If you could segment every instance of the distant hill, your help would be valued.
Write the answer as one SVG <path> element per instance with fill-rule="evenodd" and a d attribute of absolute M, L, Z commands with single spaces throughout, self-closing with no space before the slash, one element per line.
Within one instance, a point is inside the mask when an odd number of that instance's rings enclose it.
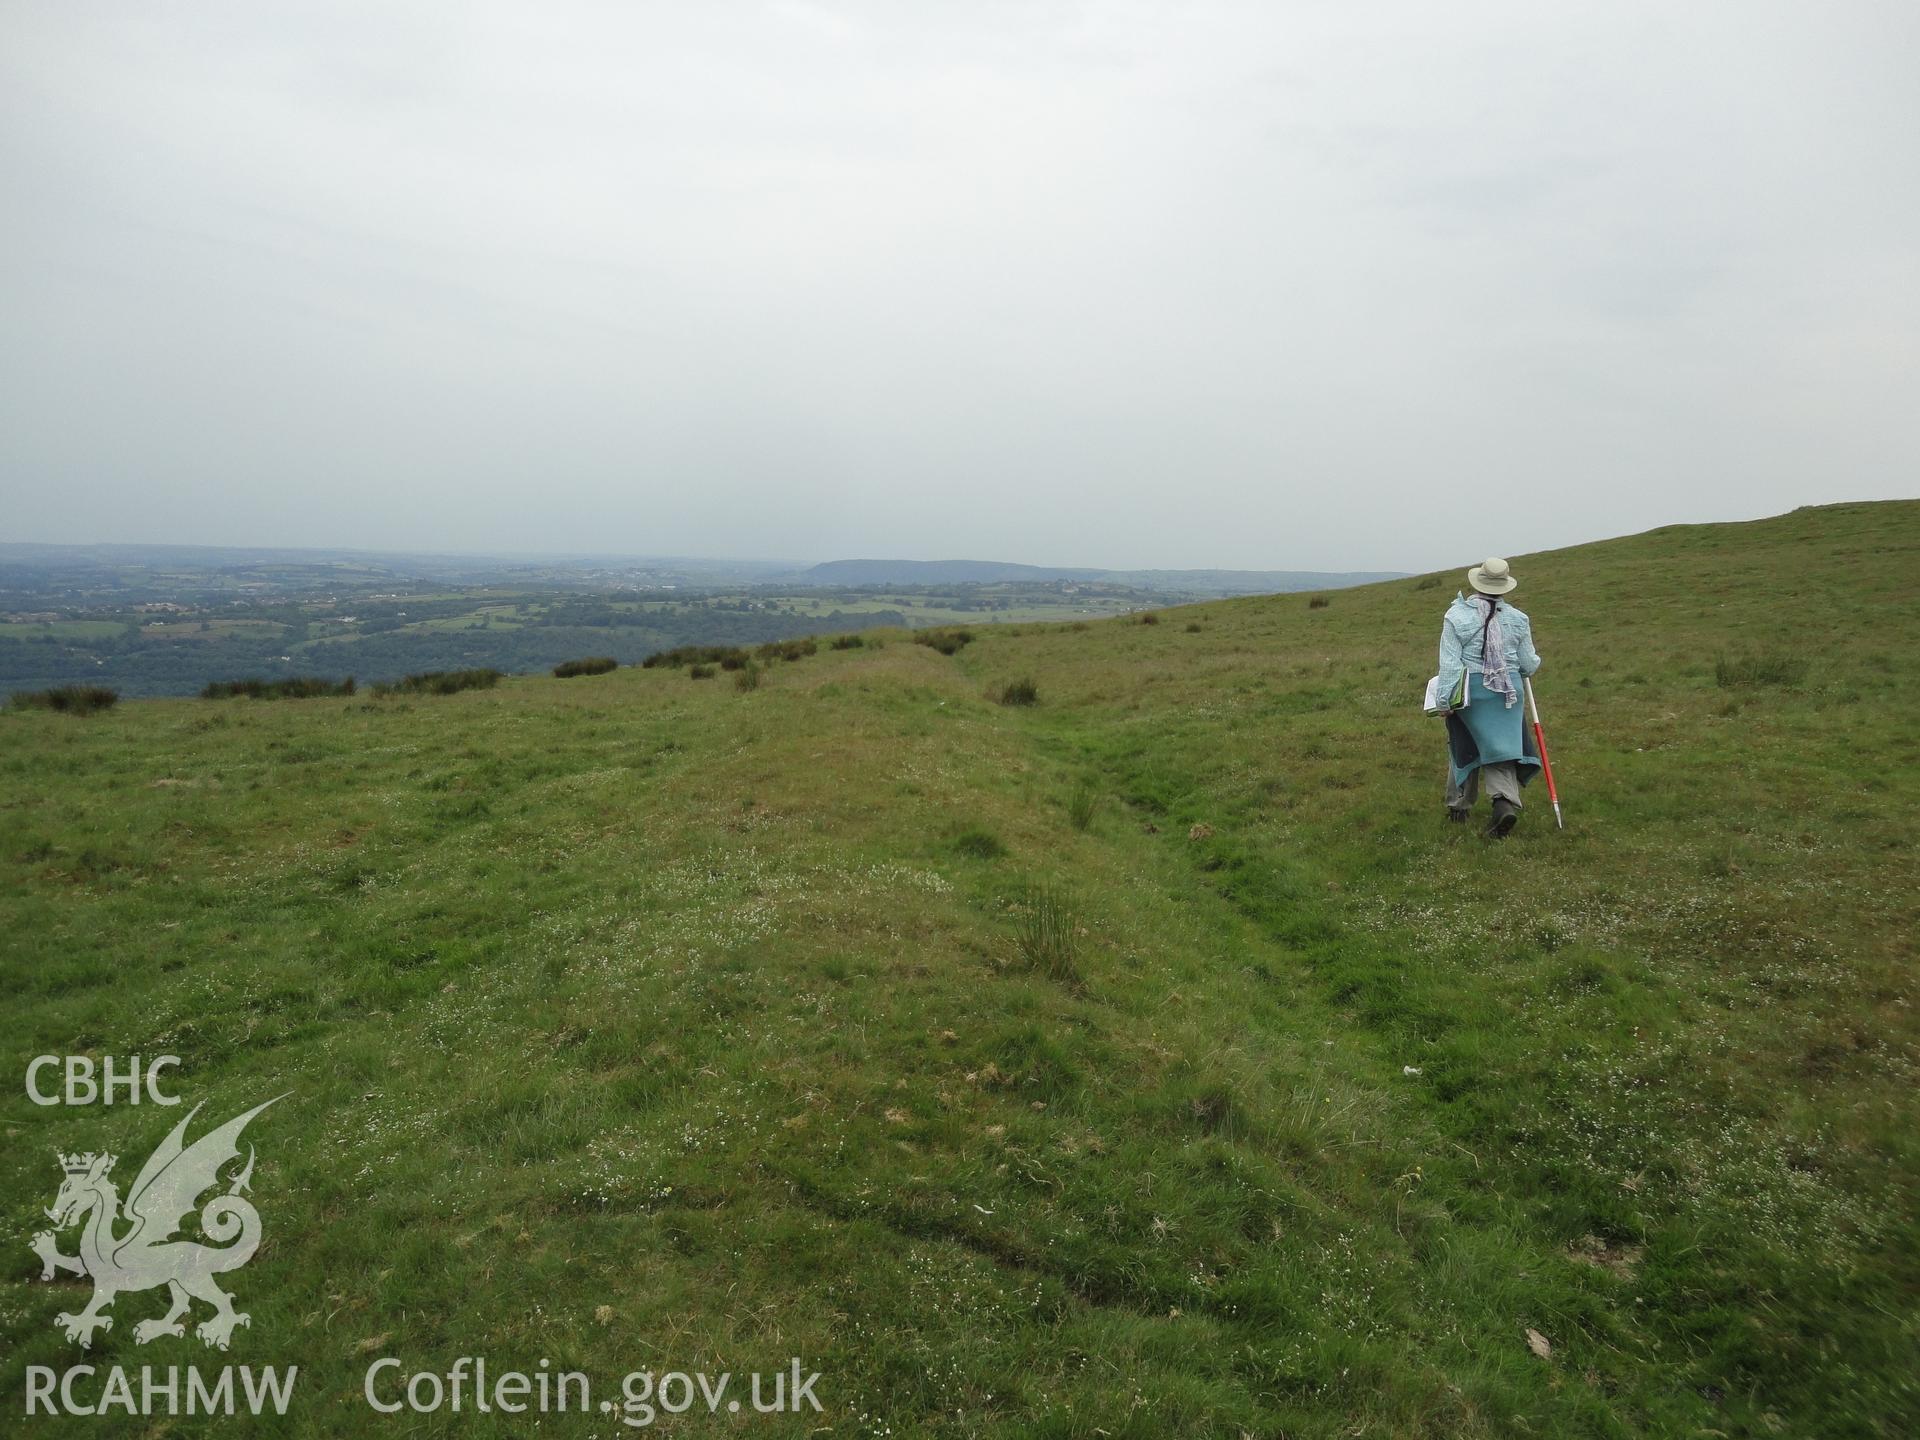
<path fill-rule="evenodd" d="M 11 583 L 39 584 L 47 571 L 82 575 L 121 570 L 122 584 L 138 590 L 153 573 L 173 577 L 182 568 L 236 576 L 271 570 L 264 578 L 285 589 L 291 581 L 332 592 L 345 584 L 427 580 L 449 584 L 548 585 L 596 588 L 622 584 L 700 586 L 804 585 L 809 587 L 906 586 L 1083 582 L 1191 595 L 1240 595 L 1342 588 L 1405 576 L 1397 571 L 1340 572 L 1209 569 L 1120 569 L 1050 566 L 976 560 L 844 559 L 794 569 L 791 561 L 608 554 L 548 555 L 441 554 L 345 549 L 0 542 L 0 592 Z"/>
<path fill-rule="evenodd" d="M 1014 582 L 1084 582 L 1126 585 L 1144 589 L 1221 594 L 1252 594 L 1342 588 L 1402 577 L 1404 572 L 1354 572 L 1203 570 L 1125 570 L 1042 566 L 979 560 L 922 561 L 895 559 L 849 559 L 822 563 L 797 573 L 792 583 L 825 586 L 983 584 Z"/>
<path fill-rule="evenodd" d="M 181 570 L 265 581 L 278 589 L 303 588 L 336 591 L 343 587 L 427 581 L 457 585 L 537 585 L 595 589 L 613 585 L 757 585 L 793 569 L 793 561 L 617 554 L 505 554 L 185 545 L 63 544 L 0 541 L 0 601 L 9 585 L 45 585 L 50 575 L 68 575 L 80 583 L 106 572 L 120 572 L 120 584 L 130 590 L 150 588 L 154 580 L 178 588 Z"/>

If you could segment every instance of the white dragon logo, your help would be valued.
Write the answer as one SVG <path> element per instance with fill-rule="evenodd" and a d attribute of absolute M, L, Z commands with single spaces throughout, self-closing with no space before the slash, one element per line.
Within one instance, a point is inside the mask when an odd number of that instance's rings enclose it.
<path fill-rule="evenodd" d="M 241 1193 L 249 1189 L 255 1159 L 250 1145 L 246 1164 L 223 1194 L 212 1197 L 200 1212 L 200 1228 L 214 1246 L 173 1238 L 204 1192 L 218 1183 L 220 1167 L 238 1156 L 239 1135 L 250 1121 L 283 1095 L 259 1105 L 185 1146 L 182 1137 L 201 1107 L 197 1104 L 156 1149 L 137 1174 L 123 1208 L 117 1185 L 108 1177 L 118 1157 L 110 1153 L 60 1154 L 65 1177 L 53 1207 L 44 1212 L 58 1229 L 86 1218 L 77 1256 L 60 1254 L 53 1231 L 39 1231 L 30 1243 L 43 1262 L 42 1281 L 61 1271 L 92 1277 L 94 1296 L 81 1314 L 60 1313 L 55 1322 L 69 1340 L 90 1348 L 96 1330 L 111 1330 L 113 1319 L 104 1312 L 118 1293 L 168 1286 L 172 1303 L 164 1317 L 139 1321 L 133 1333 L 140 1344 L 163 1336 L 184 1337 L 183 1319 L 194 1297 L 214 1306 L 216 1313 L 194 1327 L 204 1344 L 226 1350 L 235 1327 L 251 1324 L 249 1315 L 234 1310 L 231 1297 L 214 1283 L 214 1276 L 242 1267 L 257 1250 L 262 1230 L 258 1211 Z"/>

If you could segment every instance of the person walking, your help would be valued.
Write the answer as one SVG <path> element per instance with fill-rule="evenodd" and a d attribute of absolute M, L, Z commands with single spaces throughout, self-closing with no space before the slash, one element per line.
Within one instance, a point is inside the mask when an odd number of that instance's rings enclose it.
<path fill-rule="evenodd" d="M 1443 698 L 1449 752 L 1446 794 L 1447 819 L 1465 824 L 1481 787 L 1489 794 L 1493 816 L 1485 834 L 1503 840 L 1516 826 L 1522 807 L 1521 790 L 1541 765 L 1525 720 L 1523 682 L 1537 672 L 1542 662 L 1534 646 L 1529 617 L 1505 599 L 1518 583 L 1505 559 L 1495 557 L 1467 570 L 1470 593 L 1460 592 L 1445 613 L 1439 647 L 1438 695 Z"/>

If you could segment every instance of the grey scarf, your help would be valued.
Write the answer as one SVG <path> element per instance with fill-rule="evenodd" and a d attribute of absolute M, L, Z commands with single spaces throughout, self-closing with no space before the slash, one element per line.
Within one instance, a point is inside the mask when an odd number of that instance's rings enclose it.
<path fill-rule="evenodd" d="M 1476 594 L 1473 598 L 1476 603 L 1486 607 L 1482 628 L 1482 648 L 1481 667 L 1486 690 L 1503 696 L 1505 707 L 1510 708 L 1517 704 L 1518 696 L 1505 659 L 1506 640 L 1497 601 L 1491 597 Z"/>

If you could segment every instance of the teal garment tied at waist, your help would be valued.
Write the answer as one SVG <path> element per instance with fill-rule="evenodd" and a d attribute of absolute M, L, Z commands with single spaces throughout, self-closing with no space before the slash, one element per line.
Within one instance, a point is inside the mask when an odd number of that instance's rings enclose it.
<path fill-rule="evenodd" d="M 1481 765 L 1516 761 L 1521 784 L 1528 782 L 1540 765 L 1531 733 L 1526 723 L 1524 701 L 1508 707 L 1504 694 L 1489 690 L 1477 668 L 1467 672 L 1468 704 L 1447 716 L 1448 743 L 1455 784 L 1464 784 L 1467 777 Z M 1517 692 L 1523 690 L 1519 671 L 1510 668 L 1507 673 Z"/>

